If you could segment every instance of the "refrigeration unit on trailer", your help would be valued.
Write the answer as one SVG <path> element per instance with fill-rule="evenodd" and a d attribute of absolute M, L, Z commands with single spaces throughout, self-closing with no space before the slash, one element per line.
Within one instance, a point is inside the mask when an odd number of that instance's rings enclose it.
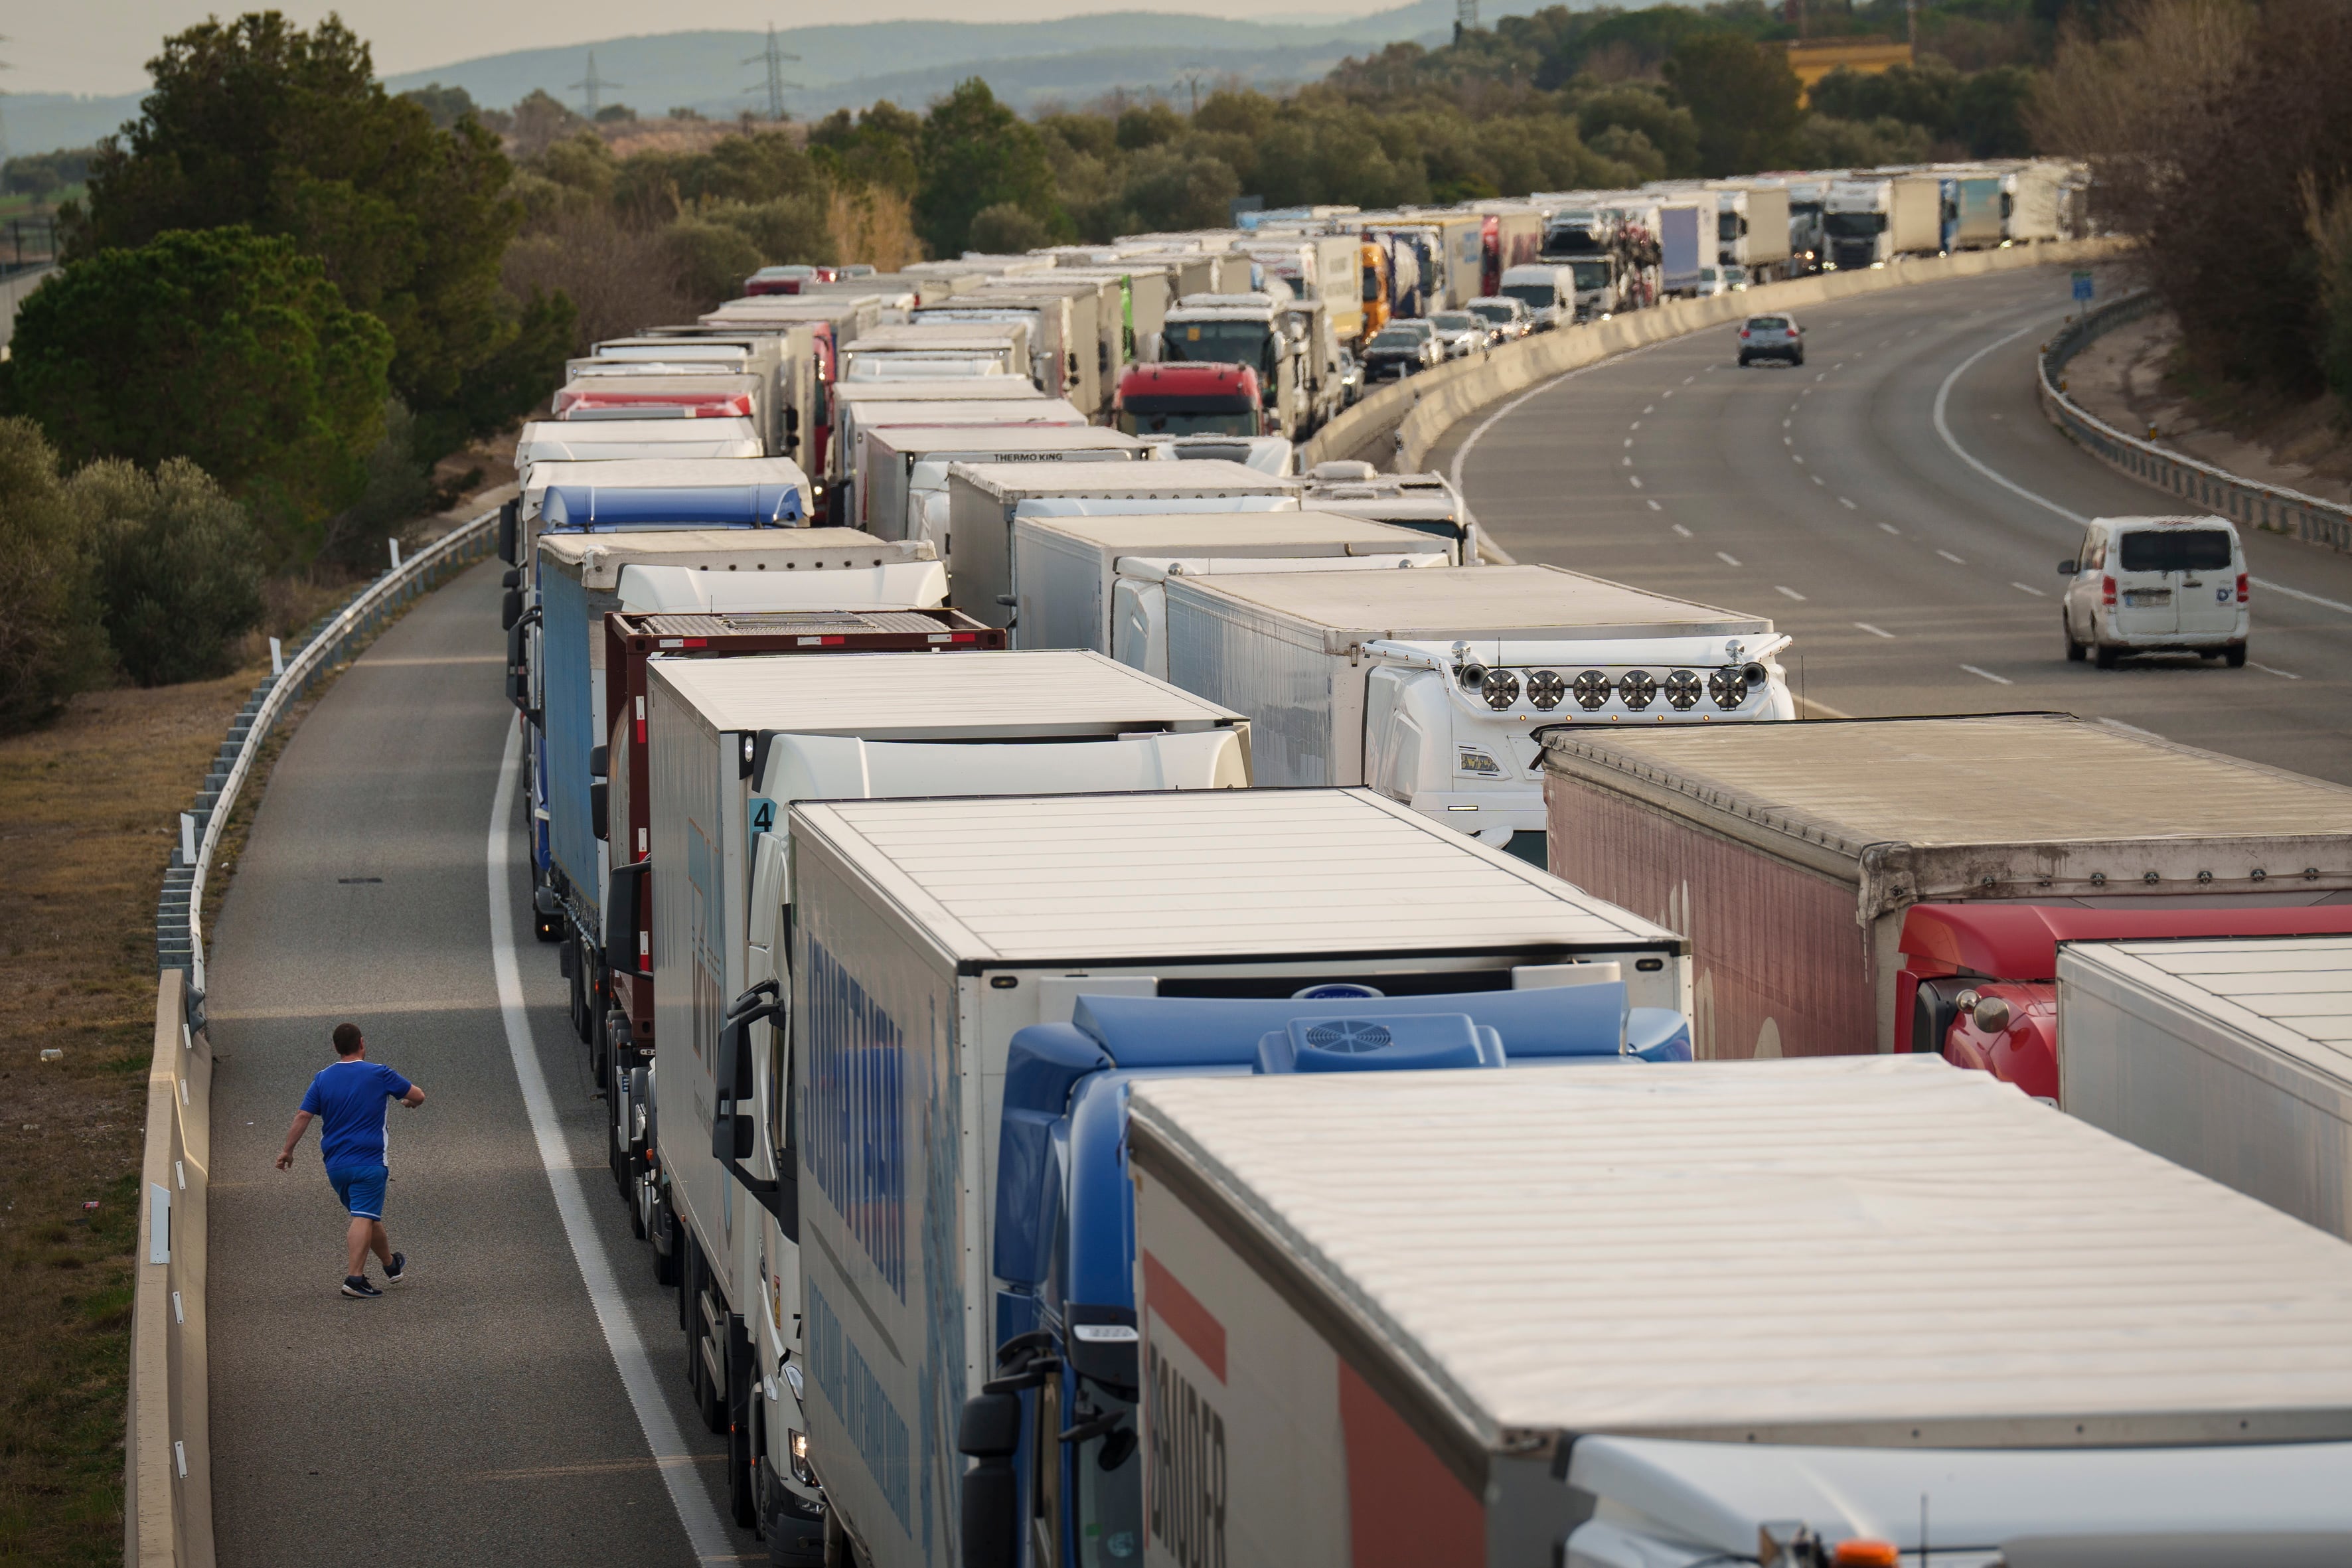
<path fill-rule="evenodd" d="M 2061 1106 L 2066 1112 L 2339 1237 L 2352 1238 L 2352 935 L 2070 942 L 2058 950 L 2056 1032 Z"/>
<path fill-rule="evenodd" d="M 2051 1007 L 2060 941 L 2352 931 L 2352 789 L 2058 713 L 1806 722 L 1693 732 L 1559 731 L 1546 737 L 1551 868 L 1557 874 L 1688 933 L 1699 974 L 1698 1047 L 1703 1058 L 1937 1051 L 2047 1099 L 2059 1096 Z"/>
<path fill-rule="evenodd" d="M 1464 567 L 1482 564 L 1478 531 L 1474 518 L 1451 483 L 1441 473 L 1383 474 L 1368 462 L 1343 459 L 1318 463 L 1306 475 L 1301 504 L 1410 529 L 1444 542 Z"/>
<path fill-rule="evenodd" d="M 562 941 L 573 1024 L 590 1046 L 598 1081 L 606 1076 L 608 988 L 603 973 L 607 934 L 602 916 L 611 864 L 600 797 L 615 715 L 607 710 L 605 617 L 611 612 L 713 615 L 745 609 L 902 610 L 942 605 L 947 586 L 943 567 L 927 544 L 882 541 L 850 530 L 797 528 L 787 530 L 658 529 L 611 533 L 544 532 L 536 544 L 537 605 L 509 634 L 528 633 L 519 703 L 530 721 L 529 786 L 534 821 L 534 900 L 541 940 Z"/>
<path fill-rule="evenodd" d="M 1129 1100 L 1139 1402 L 1142 1563 L 1418 1563 L 1634 1568 L 2230 1564 L 2318 1567 L 2352 1552 L 2352 1247 L 1982 1078 L 1916 1061 L 1810 1061 L 1240 1079 L 1202 1075 L 1138 1084 Z"/>
<path fill-rule="evenodd" d="M 775 1032 L 763 1004 L 789 996 L 794 1031 L 811 1016 L 856 1034 L 891 1020 L 866 1016 L 840 965 L 863 954 L 808 948 L 797 899 L 807 875 L 783 837 L 783 813 L 798 801 L 922 797 L 914 813 L 947 823 L 958 795 L 1057 793 L 1027 807 L 1026 821 L 1048 840 L 1062 834 L 1087 793 L 1241 788 L 1249 783 L 1246 721 L 1094 653 L 865 653 L 800 658 L 651 659 L 646 664 L 656 1063 L 650 1074 L 656 1146 L 640 1212 L 656 1227 L 676 1226 L 689 1379 L 704 1422 L 730 1435 L 726 1496 L 734 1519 L 768 1530 L 773 1542 L 814 1549 L 823 1522 L 785 1403 L 792 1382 L 836 1372 L 838 1345 L 802 1321 L 797 1182 Z M 841 1151 L 877 1174 L 889 1152 L 878 1145 Z M 807 1128 L 828 1124 L 831 1109 L 798 1104 L 789 1114 Z M 905 1019 L 927 1035 L 952 1019 Z"/>
<path fill-rule="evenodd" d="M 924 537 L 939 543 L 949 532 L 947 474 L 952 464 L 1047 464 L 1135 460 L 1150 457 L 1149 447 L 1131 435 L 1093 425 L 885 426 L 869 423 L 864 432 L 856 487 L 856 507 L 861 525 L 885 537 Z"/>
<path fill-rule="evenodd" d="M 1052 1494 L 1107 1526 L 1133 1518 L 1145 1494 L 1118 1414 L 1135 1398 L 1135 1317 L 1101 1263 L 1117 1258 L 1124 1188 L 1093 1117 L 1118 1112 L 1118 1085 L 1089 1087 L 1085 1179 L 1052 1175 L 1072 1154 L 1053 1134 L 1070 1102 L 1054 1089 L 1094 1069 L 1147 1063 L 1146 1032 L 1216 1071 L 1241 1035 L 1305 1073 L 1381 1047 L 1381 1032 L 1426 1047 L 1429 1017 L 1470 1019 L 1472 1060 L 1514 1049 L 1599 1057 L 1590 1072 L 1614 1073 L 1631 1008 L 1682 1008 L 1680 939 L 1363 792 L 1245 790 L 1211 794 L 802 804 L 791 815 L 794 1152 L 807 1357 L 778 1415 L 805 1430 L 812 1464 L 855 1547 L 877 1568 L 954 1568 L 978 1562 L 961 1533 L 966 1400 L 1003 1373 L 1029 1379 L 1032 1423 L 1048 1448 L 1085 1447 L 1087 1468 L 1043 1466 Z M 1040 1281 L 1035 1266 L 1065 1230 L 1084 1280 Z M 1314 1030 L 1293 1045 L 1286 1021 L 1349 1018 L 1351 1005 L 1369 1015 L 1335 1042 Z M 1071 1563 L 1133 1561 L 1133 1547 L 1102 1536 Z M 1040 1316 L 1042 1293 L 1084 1284 L 1064 1323 Z M 1027 1375 L 1057 1360 L 1076 1365 L 1081 1381 Z M 1587 995 L 1530 996 L 1528 992 L 1591 980 Z"/>
<path fill-rule="evenodd" d="M 547 496 L 557 489 L 572 497 L 566 518 L 578 519 L 580 497 L 601 497 L 601 512 L 613 517 L 615 498 L 623 492 L 646 492 L 667 497 L 695 491 L 724 507 L 729 496 L 746 496 L 749 510 L 761 510 L 766 498 L 793 494 L 791 522 L 810 516 L 812 496 L 808 478 L 796 463 L 783 458 L 669 456 L 656 447 L 656 455 L 586 460 L 543 457 L 522 474 L 518 495 L 508 504 L 514 537 L 506 538 L 507 516 L 501 518 L 500 557 L 519 565 L 532 561 L 536 536 L 546 525 Z"/>
<path fill-rule="evenodd" d="M 1102 517 L 1022 517 L 1014 524 L 1015 578 L 1020 584 L 1015 645 L 1034 647 L 1093 647 L 1158 678 L 1167 675 L 1165 584 L 1171 578 L 1275 571 L 1382 570 L 1456 564 L 1450 550 L 1424 534 L 1335 513 L 1298 511 L 1269 513 L 1181 513 Z"/>
<path fill-rule="evenodd" d="M 1179 512 L 1295 511 L 1300 482 L 1223 460 L 1177 462 L 1068 462 L 1045 466 L 1016 464 L 955 465 L 949 470 L 949 535 L 946 554 L 957 605 L 991 625 L 1010 626 L 1018 597 L 1011 533 L 1017 516 L 1073 516 Z"/>
<path fill-rule="evenodd" d="M 1596 726 L 1696 726 L 1794 717 L 1775 656 L 1790 641 L 1769 619 L 1679 600 L 1546 565 L 1470 570 L 1170 577 L 1164 584 L 1169 679 L 1251 716 L 1258 781 L 1265 784 L 1363 784 L 1453 828 L 1543 864 L 1544 813 L 1541 730 Z"/>

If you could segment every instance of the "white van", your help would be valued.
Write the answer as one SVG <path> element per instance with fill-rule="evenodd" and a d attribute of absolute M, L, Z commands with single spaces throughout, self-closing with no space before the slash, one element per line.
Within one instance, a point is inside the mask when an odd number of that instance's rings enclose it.
<path fill-rule="evenodd" d="M 2067 658 L 2078 661 L 2093 655 L 2099 668 L 2111 668 L 2126 654 L 2178 650 L 2222 658 L 2233 668 L 2246 663 L 2250 617 L 2250 578 L 2241 539 L 2230 520 L 2210 516 L 2097 518 L 2088 524 L 2079 556 L 2059 563 L 2059 574 L 2072 579 L 2062 596 L 2062 621 Z"/>
<path fill-rule="evenodd" d="M 1577 278 L 1573 269 L 1567 265 L 1528 264 L 1507 268 L 1503 273 L 1496 291 L 1503 297 L 1519 300 L 1528 310 L 1534 331 L 1549 331 L 1579 319 Z M 1607 314 L 1605 308 L 1593 313 Z"/>

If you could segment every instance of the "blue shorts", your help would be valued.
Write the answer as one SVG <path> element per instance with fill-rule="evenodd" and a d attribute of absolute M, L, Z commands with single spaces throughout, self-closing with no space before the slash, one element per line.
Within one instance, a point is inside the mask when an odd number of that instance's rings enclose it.
<path fill-rule="evenodd" d="M 383 1214 L 388 1172 L 383 1164 L 327 1171 L 327 1174 L 339 1198 L 352 1216 L 382 1221 Z"/>

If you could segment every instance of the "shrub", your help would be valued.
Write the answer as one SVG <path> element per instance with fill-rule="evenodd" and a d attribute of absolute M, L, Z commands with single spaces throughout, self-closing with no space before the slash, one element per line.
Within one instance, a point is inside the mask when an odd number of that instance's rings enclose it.
<path fill-rule="evenodd" d="M 102 681 L 108 672 L 109 655 L 90 594 L 88 530 L 82 513 L 69 502 L 58 477 L 57 453 L 32 420 L 0 418 L 0 733 L 14 732 L 47 718 L 74 692 Z"/>
<path fill-rule="evenodd" d="M 169 459 L 150 473 L 119 458 L 95 462 L 74 475 L 65 491 L 92 544 L 93 588 L 103 624 L 124 671 L 142 686 L 154 686 L 215 678 L 236 668 L 239 641 L 259 624 L 263 611 L 260 540 L 242 507 L 198 468 L 184 459 Z"/>

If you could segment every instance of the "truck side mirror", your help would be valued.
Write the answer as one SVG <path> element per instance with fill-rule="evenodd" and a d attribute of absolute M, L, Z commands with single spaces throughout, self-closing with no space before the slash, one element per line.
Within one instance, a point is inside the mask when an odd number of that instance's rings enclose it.
<path fill-rule="evenodd" d="M 521 563 L 518 554 L 520 498 L 509 500 L 500 507 L 498 542 L 499 559 L 518 568 Z"/>
<path fill-rule="evenodd" d="M 592 781 L 589 789 L 589 797 L 593 837 L 601 841 L 609 841 L 609 784 L 605 779 L 599 778 Z"/>
<path fill-rule="evenodd" d="M 2079 568 L 2078 562 L 2071 558 L 2058 563 L 2057 571 L 2059 575 L 2067 576 L 2077 574 Z"/>
<path fill-rule="evenodd" d="M 963 1549 L 963 1568 L 1013 1568 L 1019 1557 L 1019 1484 L 1012 1461 L 1018 1446 L 1022 1424 L 1021 1400 L 1017 1394 L 981 1394 L 967 1400 L 960 1418 L 959 1452 L 978 1461 L 962 1478 L 960 1511 Z"/>
<path fill-rule="evenodd" d="M 501 611 L 501 629 L 511 631 L 518 624 L 523 612 L 523 594 L 519 586 L 507 589 L 503 596 Z"/>
<path fill-rule="evenodd" d="M 751 1054 L 747 1045 L 750 1024 L 763 1015 L 757 1010 L 726 1023 L 720 1032 L 715 1077 L 719 1091 L 712 1125 L 712 1156 L 723 1163 L 747 1159 L 755 1152 L 757 1123 L 741 1107 L 752 1094 Z"/>
<path fill-rule="evenodd" d="M 510 568 L 502 574 L 502 587 L 508 589 L 516 589 L 521 585 L 522 574 L 520 568 Z"/>
<path fill-rule="evenodd" d="M 589 772 L 592 777 L 609 777 L 609 746 L 601 744 L 592 747 L 589 763 Z"/>

